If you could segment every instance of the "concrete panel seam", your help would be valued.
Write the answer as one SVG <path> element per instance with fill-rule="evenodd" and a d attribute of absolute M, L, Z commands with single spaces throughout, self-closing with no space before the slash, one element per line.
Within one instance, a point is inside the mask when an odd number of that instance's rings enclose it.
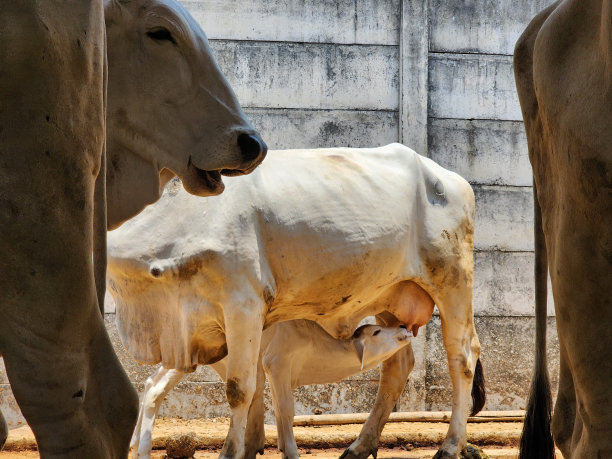
<path fill-rule="evenodd" d="M 392 48 L 398 48 L 397 44 L 364 43 L 342 43 L 323 41 L 297 41 L 275 40 L 259 40 L 237 39 L 209 39 L 209 43 L 234 43 L 257 44 L 271 44 L 278 45 L 276 44 L 289 45 L 300 45 L 317 46 L 321 45 L 326 46 L 359 47 L 369 47 Z"/>
<path fill-rule="evenodd" d="M 463 55 L 470 56 L 495 56 L 512 57 L 514 54 L 500 53 L 493 53 L 487 52 L 485 53 L 477 51 L 464 51 L 466 50 L 456 52 L 448 50 L 431 50 L 430 48 L 429 53 L 431 55 L 438 55 L 442 56 L 446 55 L 451 56 Z"/>

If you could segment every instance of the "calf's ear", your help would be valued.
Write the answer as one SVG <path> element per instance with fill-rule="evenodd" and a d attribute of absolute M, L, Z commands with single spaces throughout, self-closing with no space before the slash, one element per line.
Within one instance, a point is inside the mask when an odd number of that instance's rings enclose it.
<path fill-rule="evenodd" d="M 358 357 L 361 362 L 361 370 L 363 370 L 364 366 L 365 345 L 365 343 L 361 340 L 358 339 L 354 341 L 354 345 L 356 349 L 358 356 Z"/>

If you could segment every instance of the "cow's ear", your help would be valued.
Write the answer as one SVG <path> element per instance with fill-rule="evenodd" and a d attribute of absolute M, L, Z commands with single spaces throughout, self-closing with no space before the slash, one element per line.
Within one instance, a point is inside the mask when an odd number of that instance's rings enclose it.
<path fill-rule="evenodd" d="M 363 370 L 364 366 L 365 345 L 365 343 L 361 340 L 357 339 L 354 341 L 354 345 L 356 349 L 358 356 L 358 357 L 361 362 L 361 370 Z"/>
<path fill-rule="evenodd" d="M 108 27 L 110 21 L 111 25 L 115 20 L 117 20 L 128 11 L 133 15 L 140 2 L 133 0 L 105 0 L 104 3 L 105 14 L 105 18 Z"/>

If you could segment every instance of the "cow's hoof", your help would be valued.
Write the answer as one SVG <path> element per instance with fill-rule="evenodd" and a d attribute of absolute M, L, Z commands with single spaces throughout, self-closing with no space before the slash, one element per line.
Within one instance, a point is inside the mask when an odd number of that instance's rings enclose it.
<path fill-rule="evenodd" d="M 349 446 L 343 453 L 340 457 L 339 459 L 367 459 L 370 455 L 375 459 L 377 458 L 377 449 L 370 450 L 367 454 L 363 455 L 359 455 L 352 451 Z"/>
<path fill-rule="evenodd" d="M 489 457 L 486 453 L 476 446 L 468 444 L 466 448 L 462 450 L 460 455 L 453 454 L 444 450 L 439 450 L 433 458 L 434 459 L 489 459 Z"/>
<path fill-rule="evenodd" d="M 465 450 L 462 451 L 461 456 L 462 459 L 489 459 L 489 456 L 483 451 L 475 445 L 468 444 Z"/>
<path fill-rule="evenodd" d="M 263 447 L 261 448 L 256 450 L 252 452 L 251 451 L 247 451 L 245 454 L 245 459 L 255 459 L 257 456 L 257 454 L 262 455 L 264 455 L 264 449 Z"/>
<path fill-rule="evenodd" d="M 452 454 L 444 450 L 438 450 L 436 454 L 434 455 L 433 459 L 458 459 L 458 455 Z"/>

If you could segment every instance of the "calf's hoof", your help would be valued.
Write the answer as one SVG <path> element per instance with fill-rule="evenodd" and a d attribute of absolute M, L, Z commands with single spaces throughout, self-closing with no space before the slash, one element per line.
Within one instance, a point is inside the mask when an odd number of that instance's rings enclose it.
<path fill-rule="evenodd" d="M 375 459 L 377 458 L 377 449 L 373 449 L 363 455 L 358 454 L 353 451 L 352 451 L 349 446 L 343 453 L 340 457 L 339 459 L 367 459 L 370 455 Z"/>

